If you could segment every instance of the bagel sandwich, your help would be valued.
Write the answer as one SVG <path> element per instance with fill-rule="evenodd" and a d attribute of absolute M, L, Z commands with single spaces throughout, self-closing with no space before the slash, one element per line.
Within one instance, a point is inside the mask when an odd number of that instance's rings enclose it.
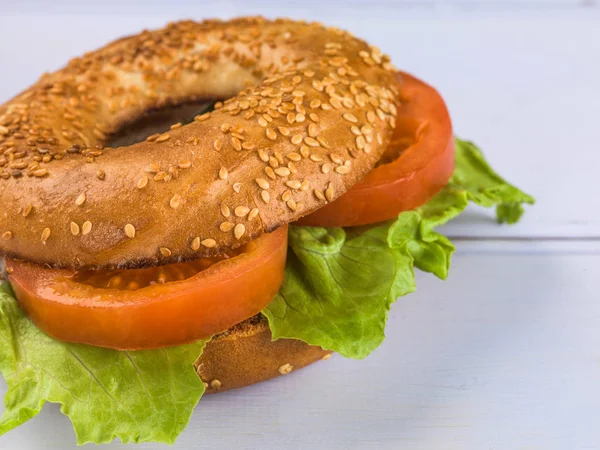
<path fill-rule="evenodd" d="M 0 106 L 0 251 L 5 267 L 0 293 L 0 371 L 8 384 L 0 435 L 36 415 L 46 401 L 60 403 L 73 424 L 78 442 L 173 442 L 185 427 L 202 395 L 237 388 L 284 375 L 336 353 L 349 358 L 364 358 L 382 343 L 388 310 L 396 299 L 415 290 L 414 267 L 445 279 L 455 246 L 434 229 L 460 214 L 469 203 L 496 208 L 498 222 L 515 223 L 533 199 L 496 174 L 473 143 L 455 138 L 447 108 L 440 94 L 425 82 L 395 68 L 389 58 L 377 48 L 343 30 L 316 23 L 248 17 L 225 21 L 175 22 L 162 29 L 125 37 L 73 60 Z"/>

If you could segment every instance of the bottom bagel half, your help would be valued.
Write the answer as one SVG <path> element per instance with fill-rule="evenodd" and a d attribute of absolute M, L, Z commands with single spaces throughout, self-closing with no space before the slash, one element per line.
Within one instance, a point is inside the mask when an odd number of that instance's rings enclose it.
<path fill-rule="evenodd" d="M 267 320 L 261 315 L 256 315 L 251 318 L 214 337 L 206 345 L 202 354 L 195 364 L 197 372 L 206 385 L 206 393 L 215 393 L 246 386 L 271 379 L 281 375 L 285 375 L 304 367 L 321 359 L 328 359 L 332 353 L 317 346 L 311 346 L 299 340 L 293 339 L 280 339 L 273 341 Z"/>

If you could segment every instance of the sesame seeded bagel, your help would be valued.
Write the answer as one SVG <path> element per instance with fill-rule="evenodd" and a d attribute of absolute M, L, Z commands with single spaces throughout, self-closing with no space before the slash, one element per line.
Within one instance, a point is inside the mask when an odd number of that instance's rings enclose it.
<path fill-rule="evenodd" d="M 33 86 L 0 107 L 0 253 L 58 267 L 124 267 L 166 263 L 216 255 L 294 220 L 337 198 L 372 169 L 387 146 L 393 130 L 398 99 L 394 68 L 379 50 L 341 30 L 302 22 L 245 18 L 228 21 L 180 22 L 119 40 L 99 50 L 71 60 L 62 70 L 45 75 Z M 149 110 L 210 98 L 228 99 L 187 125 L 174 124 L 168 132 L 151 135 L 144 142 L 117 148 L 104 147 L 111 135 Z"/>
<path fill-rule="evenodd" d="M 271 333 L 266 319 L 261 315 L 257 315 L 231 328 L 226 332 L 216 336 L 208 342 L 201 356 L 196 363 L 197 372 L 206 384 L 208 393 L 219 392 L 242 387 L 263 381 L 295 371 L 321 359 L 327 359 L 331 356 L 330 352 L 294 339 L 280 339 L 272 342 Z"/>

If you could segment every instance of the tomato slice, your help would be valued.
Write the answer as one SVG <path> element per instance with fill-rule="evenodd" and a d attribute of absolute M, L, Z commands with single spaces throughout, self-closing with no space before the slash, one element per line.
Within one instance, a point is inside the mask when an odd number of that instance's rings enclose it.
<path fill-rule="evenodd" d="M 239 250 L 215 259 L 207 259 L 150 268 L 109 271 L 79 271 L 46 268 L 38 265 L 6 258 L 6 264 L 9 280 L 20 304 L 31 319 L 41 330 L 60 340 L 126 350 L 154 348 L 170 346 L 205 338 L 224 331 L 261 311 L 275 296 L 283 280 L 287 248 L 287 225 L 251 242 Z"/>
<path fill-rule="evenodd" d="M 401 101 L 396 120 L 396 127 L 391 141 L 378 166 L 363 179 L 335 201 L 300 219 L 298 224 L 316 226 L 355 226 L 378 222 L 396 217 L 400 212 L 413 209 L 427 202 L 445 186 L 451 177 L 454 167 L 454 141 L 450 117 L 443 99 L 435 89 L 407 73 L 399 72 L 398 76 L 399 80 Z"/>

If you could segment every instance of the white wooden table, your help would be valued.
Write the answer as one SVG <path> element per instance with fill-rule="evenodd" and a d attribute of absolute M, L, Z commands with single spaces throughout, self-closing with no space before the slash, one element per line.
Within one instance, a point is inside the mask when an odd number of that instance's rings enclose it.
<path fill-rule="evenodd" d="M 536 196 L 538 203 L 516 227 L 495 226 L 491 212 L 473 209 L 444 229 L 459 246 L 448 281 L 442 282 L 420 273 L 417 293 L 399 300 L 391 311 L 386 342 L 363 362 L 336 357 L 268 383 L 203 399 L 175 448 L 349 449 L 354 448 L 497 450 L 518 449 L 600 449 L 600 304 L 597 284 L 600 274 L 600 144 L 600 8 L 590 0 L 472 1 L 377 1 L 281 2 L 256 1 L 200 2 L 145 2 L 144 10 L 112 0 L 91 6 L 72 1 L 44 3 L 40 0 L 8 4 L 0 0 L 0 102 L 33 82 L 41 72 L 57 68 L 70 57 L 96 47 L 117 36 L 179 18 L 226 17 L 245 14 L 286 15 L 314 19 L 344 27 L 380 46 L 400 68 L 413 72 L 439 88 L 449 103 L 457 133 L 480 144 L 494 167 L 521 188 Z M 56 405 L 47 405 L 36 419 L 0 438 L 0 449 L 66 449 L 75 447 L 70 425 Z M 109 448 L 126 448 L 117 442 Z M 161 447 L 147 444 L 141 449 Z M 6 386 L 0 381 L 1 396 Z"/>

